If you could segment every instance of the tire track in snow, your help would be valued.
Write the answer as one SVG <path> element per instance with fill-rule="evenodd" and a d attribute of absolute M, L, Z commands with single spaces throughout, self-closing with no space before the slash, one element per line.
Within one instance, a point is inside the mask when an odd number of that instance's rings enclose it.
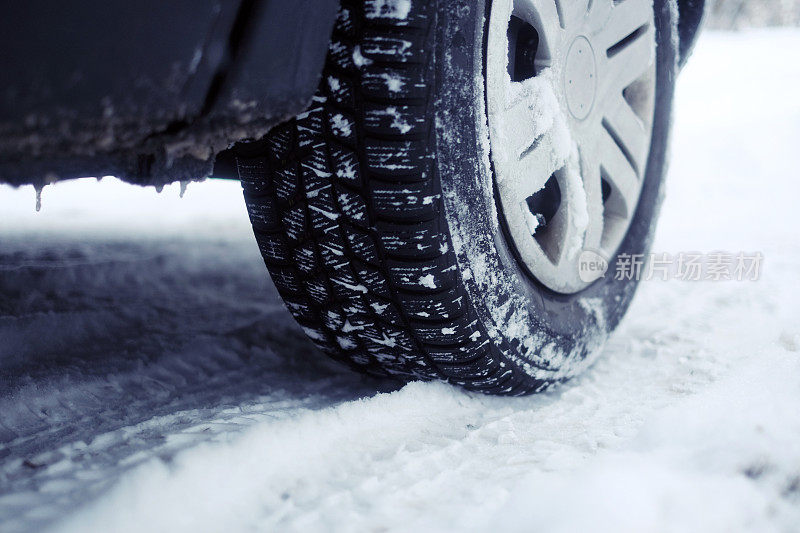
<path fill-rule="evenodd" d="M 0 516 L 4 529 L 37 529 L 111 487 L 124 472 L 154 457 L 168 462 L 178 451 L 207 441 L 224 440 L 258 422 L 289 416 L 292 412 L 325 407 L 391 387 L 350 373 L 317 352 L 284 310 L 249 239 L 237 239 L 234 243 L 197 240 L 186 243 L 152 240 L 77 242 L 68 238 L 58 241 L 5 238 L 0 253 L 0 294 L 4 294 L 0 327 Z"/>

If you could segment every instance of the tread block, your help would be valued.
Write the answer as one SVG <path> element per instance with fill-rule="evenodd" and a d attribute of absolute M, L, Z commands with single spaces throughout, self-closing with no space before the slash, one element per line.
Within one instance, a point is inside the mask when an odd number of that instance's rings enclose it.
<path fill-rule="evenodd" d="M 369 291 L 368 287 L 357 279 L 354 272 L 347 259 L 340 259 L 340 262 L 329 269 L 329 278 L 331 282 L 331 287 L 338 298 L 345 298 L 364 295 Z"/>
<path fill-rule="evenodd" d="M 292 256 L 300 271 L 306 274 L 310 274 L 316 271 L 318 266 L 314 250 L 311 244 L 304 244 L 294 249 Z"/>
<path fill-rule="evenodd" d="M 366 295 L 365 299 L 371 310 L 380 321 L 384 323 L 399 327 L 402 325 L 403 321 L 399 310 L 396 305 L 389 300 L 377 298 L 372 295 Z"/>
<path fill-rule="evenodd" d="M 374 61 L 385 62 L 423 62 L 425 57 L 424 40 L 424 34 L 413 32 L 395 33 L 389 34 L 385 31 L 381 31 L 374 29 L 366 29 L 363 34 L 360 47 L 363 56 Z"/>
<path fill-rule="evenodd" d="M 430 159 L 427 153 L 427 149 L 422 141 L 392 141 L 369 138 L 365 138 L 364 143 L 368 171 L 373 174 L 392 177 L 393 179 L 402 174 L 417 176 L 423 179 L 429 175 Z"/>
<path fill-rule="evenodd" d="M 358 347 L 358 343 L 357 338 L 353 335 L 349 335 L 337 332 L 335 336 L 337 343 L 341 349 L 347 351 L 356 350 Z"/>
<path fill-rule="evenodd" d="M 378 326 L 373 324 L 367 326 L 359 332 L 359 336 L 362 340 L 367 351 L 375 353 L 389 351 L 388 349 L 399 350 L 403 352 L 412 352 L 416 349 L 414 340 L 407 332 L 401 329 L 388 326 Z"/>
<path fill-rule="evenodd" d="M 246 198 L 246 206 L 251 222 L 256 229 L 267 230 L 278 229 L 278 210 L 275 201 L 272 197 L 266 196 L 255 198 Z"/>
<path fill-rule="evenodd" d="M 347 226 L 343 226 L 351 251 L 355 257 L 362 261 L 370 263 L 376 263 L 379 258 L 375 241 L 371 235 L 365 232 L 362 232 L 355 228 Z"/>
<path fill-rule="evenodd" d="M 327 352 L 335 349 L 328 337 L 329 333 L 319 326 L 313 325 L 301 324 L 301 327 L 304 331 L 314 342 L 320 348 Z"/>
<path fill-rule="evenodd" d="M 457 380 L 468 380 L 474 387 L 495 386 L 501 382 L 505 370 L 497 361 L 492 358 L 479 358 L 469 362 L 454 365 L 444 364 L 438 365 L 445 374 Z"/>
<path fill-rule="evenodd" d="M 336 110 L 338 111 L 330 111 L 326 114 L 330 132 L 341 142 L 356 143 L 356 124 L 354 119 L 349 114 Z"/>
<path fill-rule="evenodd" d="M 397 298 L 410 317 L 418 321 L 434 320 L 438 321 L 443 320 L 451 320 L 460 316 L 466 311 L 466 298 L 461 292 L 454 288 L 447 291 L 431 295 L 425 294 L 420 294 L 400 293 Z"/>
<path fill-rule="evenodd" d="M 311 199 L 314 195 L 314 192 L 325 186 L 330 184 L 330 180 L 332 173 L 328 165 L 327 156 L 324 145 L 318 143 L 310 149 L 301 162 L 300 168 L 306 196 Z"/>
<path fill-rule="evenodd" d="M 359 194 L 352 192 L 341 187 L 335 187 L 336 198 L 341 212 L 351 224 L 363 227 L 369 226 L 369 217 L 367 204 Z"/>
<path fill-rule="evenodd" d="M 427 126 L 423 109 L 418 106 L 380 104 L 365 102 L 363 110 L 363 125 L 365 133 L 381 135 L 412 135 L 419 134 L 425 131 Z"/>
<path fill-rule="evenodd" d="M 348 108 L 352 108 L 355 103 L 355 92 L 353 82 L 347 78 L 338 74 L 328 73 L 325 78 L 325 85 L 327 88 L 327 93 L 329 98 L 340 106 Z"/>
<path fill-rule="evenodd" d="M 289 247 L 285 235 L 281 232 L 275 232 L 267 233 L 256 230 L 254 233 L 259 249 L 264 259 L 272 263 L 285 263 L 290 261 L 291 255 L 289 251 Z"/>
<path fill-rule="evenodd" d="M 299 165 L 296 163 L 291 163 L 285 167 L 275 169 L 272 174 L 274 188 L 277 198 L 284 201 L 288 201 L 296 196 L 299 185 L 298 173 Z"/>
<path fill-rule="evenodd" d="M 315 308 L 310 301 L 304 298 L 286 298 L 285 302 L 288 308 L 295 319 L 299 321 L 312 322 L 318 319 L 317 318 Z"/>
<path fill-rule="evenodd" d="M 330 300 L 330 296 L 327 285 L 324 279 L 323 279 L 318 276 L 307 279 L 303 283 L 306 291 L 310 299 L 318 305 L 326 305 Z"/>
<path fill-rule="evenodd" d="M 302 295 L 302 287 L 295 270 L 287 267 L 282 267 L 272 266 L 269 270 L 272 280 L 278 290 L 282 296 L 287 295 L 290 297 L 297 297 Z"/>
<path fill-rule="evenodd" d="M 378 23 L 399 26 L 427 25 L 426 8 L 427 2 L 423 1 L 406 2 L 381 0 L 364 0 L 364 18 L 367 23 Z"/>
<path fill-rule="evenodd" d="M 375 244 L 375 240 L 369 234 L 360 232 L 357 229 L 345 226 L 344 230 L 349 244 L 354 256 L 362 261 L 369 263 L 378 263 L 378 248 Z"/>
<path fill-rule="evenodd" d="M 408 376 L 411 374 L 409 370 L 408 360 L 405 358 L 401 359 L 396 355 L 387 350 L 378 352 L 370 353 L 370 357 L 382 368 L 384 373 L 381 375 L 388 376 Z"/>
<path fill-rule="evenodd" d="M 418 222 L 422 220 L 431 219 L 435 216 L 438 210 L 440 194 L 434 193 L 432 182 L 426 181 L 414 183 L 392 183 L 374 182 L 370 183 L 373 210 L 379 216 L 394 220 Z"/>
<path fill-rule="evenodd" d="M 276 160 L 283 160 L 287 159 L 294 145 L 295 134 L 296 128 L 293 120 L 271 130 L 269 134 L 267 142 L 269 154 Z"/>
<path fill-rule="evenodd" d="M 386 298 L 391 296 L 390 288 L 385 276 L 380 270 L 365 264 L 357 261 L 353 261 L 353 266 L 362 285 L 367 287 L 369 294 L 376 295 Z"/>
<path fill-rule="evenodd" d="M 340 226 L 338 220 L 341 216 L 334 202 L 329 190 L 322 190 L 314 197 L 309 199 L 307 204 L 309 217 L 314 231 L 319 234 L 325 234 L 335 230 Z"/>
<path fill-rule="evenodd" d="M 368 327 L 372 325 L 374 321 L 367 313 L 347 313 L 345 309 L 345 314 L 346 314 L 344 322 L 338 331 L 345 334 L 351 334 L 357 336 Z"/>
<path fill-rule="evenodd" d="M 474 342 L 466 343 L 459 347 L 442 347 L 434 346 L 428 347 L 428 355 L 436 364 L 454 365 L 463 363 L 490 356 L 489 342 L 485 335 L 480 342 Z"/>
<path fill-rule="evenodd" d="M 357 155 L 354 151 L 336 144 L 330 144 L 330 150 L 332 163 L 335 167 L 334 176 L 343 183 L 347 184 L 353 187 L 361 188 L 363 184 L 361 175 L 361 171 Z"/>
<path fill-rule="evenodd" d="M 302 147 L 312 145 L 319 140 L 324 130 L 323 115 L 323 111 L 321 106 L 316 106 L 297 116 L 296 120 L 297 140 L 298 147 Z"/>
<path fill-rule="evenodd" d="M 343 313 L 334 309 L 327 309 L 320 313 L 323 324 L 329 329 L 333 331 L 336 331 L 340 330 L 344 323 L 345 317 Z"/>
<path fill-rule="evenodd" d="M 266 157 L 257 157 L 249 158 L 237 156 L 235 159 L 239 178 L 244 190 L 249 193 L 263 193 L 270 190 L 269 165 Z"/>
<path fill-rule="evenodd" d="M 328 52 L 328 61 L 329 61 L 338 68 L 342 70 L 355 70 L 356 68 L 353 57 L 354 53 L 353 47 L 347 44 L 335 34 L 334 34 L 329 45 Z"/>
<path fill-rule="evenodd" d="M 292 240 L 301 240 L 306 231 L 307 224 L 306 215 L 306 207 L 300 203 L 283 212 L 282 221 L 283 227 L 288 238 Z"/>
<path fill-rule="evenodd" d="M 452 288 L 458 283 L 454 265 L 449 265 L 447 260 L 443 256 L 435 259 L 415 262 L 403 262 L 392 260 L 386 261 L 391 281 L 398 288 L 410 291 L 428 293 Z"/>
<path fill-rule="evenodd" d="M 352 294 L 340 299 L 340 306 L 347 316 L 361 315 L 365 316 L 369 315 L 370 311 L 363 298 L 361 293 Z"/>
<path fill-rule="evenodd" d="M 330 293 L 328 290 L 328 284 L 319 276 L 314 276 L 304 281 L 303 284 L 304 285 L 309 298 L 318 305 L 326 305 L 330 300 Z"/>
<path fill-rule="evenodd" d="M 483 335 L 478 328 L 476 320 L 469 321 L 465 315 L 460 318 L 452 322 L 441 323 L 437 324 L 420 322 L 421 323 L 411 323 L 419 336 L 426 344 L 443 345 L 451 345 L 463 343 L 470 341 L 478 341 Z"/>
<path fill-rule="evenodd" d="M 340 5 L 334 27 L 334 32 L 339 33 L 351 38 L 355 37 L 357 35 L 353 17 L 355 16 L 351 7 L 346 5 Z"/>
<path fill-rule="evenodd" d="M 441 221 L 437 218 L 428 221 L 424 221 L 414 226 L 404 225 L 396 225 L 380 221 L 375 224 L 385 251 L 393 256 L 410 259 L 415 259 L 442 255 L 448 251 L 449 247 L 446 234 L 441 229 Z"/>
<path fill-rule="evenodd" d="M 320 235 L 317 240 L 318 248 L 323 261 L 327 265 L 335 265 L 344 262 L 349 262 L 345 254 L 345 243 L 339 232 L 334 230 Z"/>
<path fill-rule="evenodd" d="M 427 95 L 427 86 L 424 80 L 424 70 L 422 66 L 414 64 L 390 67 L 373 64 L 362 67 L 361 87 L 362 93 L 368 98 L 376 98 L 393 100 L 424 99 Z"/>

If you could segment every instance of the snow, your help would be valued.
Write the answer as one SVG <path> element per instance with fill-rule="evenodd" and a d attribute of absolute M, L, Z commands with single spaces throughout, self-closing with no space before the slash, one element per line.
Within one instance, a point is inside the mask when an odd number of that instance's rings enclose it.
<path fill-rule="evenodd" d="M 407 19 L 411 9 L 411 0 L 367 0 L 365 4 L 365 14 L 368 19 L 381 18 L 388 18 L 402 20 Z"/>
<path fill-rule="evenodd" d="M 405 84 L 403 80 L 399 75 L 395 74 L 385 73 L 381 73 L 381 76 L 384 80 L 386 84 L 388 90 L 392 92 L 400 92 Z"/>
<path fill-rule="evenodd" d="M 361 284 L 353 285 L 355 284 L 348 283 L 335 278 L 331 278 L 331 281 L 340 285 L 350 290 L 360 292 L 365 295 L 368 291 L 367 287 Z"/>
<path fill-rule="evenodd" d="M 538 214 L 534 216 L 527 207 L 528 206 L 521 203 L 520 208 L 524 214 L 526 223 L 529 231 L 531 235 L 535 235 L 536 231 L 540 224 L 540 216 L 543 220 L 543 217 Z"/>
<path fill-rule="evenodd" d="M 432 289 L 436 289 L 435 279 L 432 274 L 425 274 L 427 275 L 420 276 L 418 282 L 421 286 Z"/>
<path fill-rule="evenodd" d="M 381 115 L 387 115 L 392 117 L 393 119 L 391 127 L 395 128 L 400 132 L 398 133 L 404 134 L 411 130 L 412 126 L 406 122 L 400 114 L 395 106 L 389 106 L 383 111 L 375 111 L 376 114 Z"/>
<path fill-rule="evenodd" d="M 348 137 L 352 134 L 351 123 L 343 115 L 339 114 L 335 114 L 332 118 L 331 127 L 334 134 L 339 136 Z"/>
<path fill-rule="evenodd" d="M 362 55 L 360 45 L 356 45 L 353 50 L 352 57 L 354 63 L 358 68 L 362 68 L 370 65 L 374 61 Z"/>
<path fill-rule="evenodd" d="M 573 265 L 576 262 L 579 254 L 582 250 L 584 245 L 584 238 L 589 222 L 589 216 L 586 193 L 584 189 L 583 182 L 578 165 L 574 163 L 568 163 L 563 171 L 567 199 L 566 200 L 567 204 L 570 208 L 570 212 L 572 231 L 571 237 L 565 243 L 567 250 L 565 256 Z"/>
<path fill-rule="evenodd" d="M 210 181 L 194 185 L 180 201 L 177 183 L 159 194 L 106 178 L 48 185 L 42 210 L 36 214 L 34 189 L 0 188 L 0 487 L 0 530 L 7 531 L 218 531 L 364 531 L 792 531 L 800 527 L 800 306 L 797 287 L 800 228 L 793 220 L 799 193 L 800 63 L 785 60 L 800 51 L 800 30 L 705 33 L 679 81 L 670 175 L 654 251 L 761 251 L 764 255 L 763 278 L 755 282 L 643 281 L 629 314 L 587 373 L 544 394 L 525 398 L 490 398 L 438 383 L 396 384 L 355 375 L 314 350 L 280 303 L 260 261 L 237 183 Z"/>
<path fill-rule="evenodd" d="M 321 214 L 327 218 L 331 220 L 336 220 L 340 214 L 333 212 L 329 211 L 313 205 L 307 206 L 312 210 Z"/>
<path fill-rule="evenodd" d="M 340 85 L 340 80 L 332 76 L 329 76 L 327 81 L 331 90 L 331 91 L 335 92 L 339 90 L 341 85 Z"/>

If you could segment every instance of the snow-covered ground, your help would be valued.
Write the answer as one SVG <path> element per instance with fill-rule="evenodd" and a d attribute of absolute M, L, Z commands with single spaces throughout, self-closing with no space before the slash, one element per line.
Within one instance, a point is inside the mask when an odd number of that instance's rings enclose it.
<path fill-rule="evenodd" d="M 800 525 L 800 223 L 795 219 L 800 191 L 800 61 L 800 30 L 773 30 L 733 34 L 705 33 L 679 83 L 669 187 L 654 251 L 760 251 L 765 257 L 760 282 L 644 282 L 628 315 L 597 364 L 582 377 L 542 395 L 515 399 L 483 397 L 437 383 L 394 384 L 360 377 L 327 361 L 309 345 L 281 305 L 257 255 L 236 182 L 192 184 L 181 201 L 175 185 L 159 194 L 106 179 L 59 184 L 44 190 L 42 211 L 36 214 L 33 190 L 0 188 L 0 531 L 38 530 L 48 525 L 58 531 L 423 531 L 798 531 Z"/>

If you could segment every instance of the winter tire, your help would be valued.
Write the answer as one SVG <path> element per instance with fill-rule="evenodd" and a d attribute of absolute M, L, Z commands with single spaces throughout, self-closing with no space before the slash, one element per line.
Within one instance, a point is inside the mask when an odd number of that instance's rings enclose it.
<path fill-rule="evenodd" d="M 631 302 L 637 280 L 613 274 L 616 258 L 645 254 L 651 242 L 661 194 L 677 55 L 676 11 L 664 0 L 496 0 L 492 1 L 343 0 L 320 85 L 309 111 L 272 130 L 264 139 L 237 146 L 237 165 L 256 239 L 276 287 L 295 318 L 322 351 L 364 372 L 410 379 L 438 379 L 493 394 L 526 394 L 571 377 L 588 366 Z M 612 265 L 604 277 L 585 267 Z"/>

